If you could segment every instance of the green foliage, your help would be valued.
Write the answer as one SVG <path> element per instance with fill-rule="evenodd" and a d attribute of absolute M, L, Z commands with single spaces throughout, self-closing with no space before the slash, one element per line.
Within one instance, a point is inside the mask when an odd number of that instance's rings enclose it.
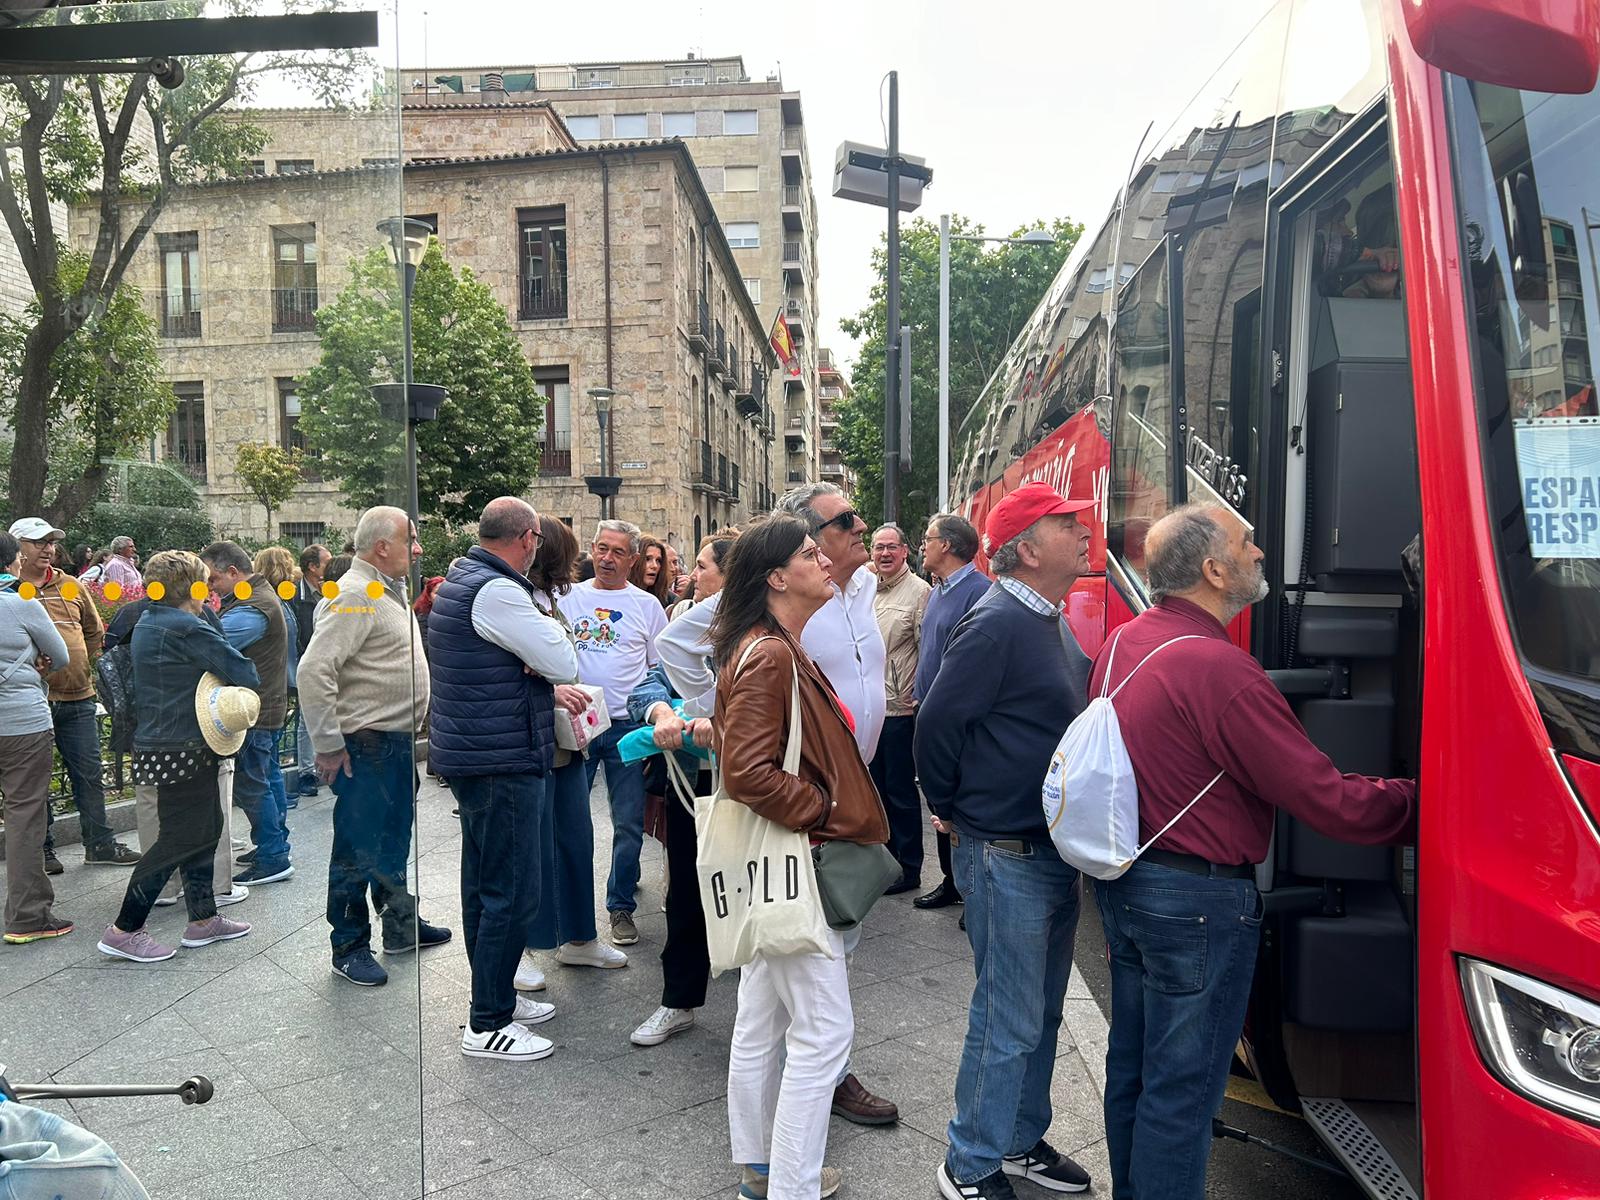
<path fill-rule="evenodd" d="M 161 549 L 185 549 L 197 551 L 215 540 L 215 532 L 209 516 L 202 511 L 145 505 L 98 502 L 68 530 L 68 544 L 85 543 L 101 548 L 108 547 L 113 537 L 126 534 L 134 538 L 143 559 Z"/>
<path fill-rule="evenodd" d="M 165 465 L 136 463 L 128 466 L 124 493 L 126 502 L 131 504 L 175 508 L 198 512 L 202 510 L 202 503 L 196 486 L 190 478 Z M 109 500 L 110 480 L 99 496 L 100 500 Z"/>
<path fill-rule="evenodd" d="M 952 240 L 950 248 L 950 425 L 952 437 L 1064 262 L 1084 227 L 1064 219 L 1024 226 L 1007 235 L 1014 238 L 1034 228 L 1048 229 L 1055 244 L 1014 246 Z M 939 224 L 920 217 L 901 229 L 901 323 L 912 328 L 912 470 L 900 479 L 900 523 L 914 538 L 938 505 L 938 330 Z M 858 474 L 857 507 L 873 526 L 882 518 L 887 251 L 881 244 L 872 257 L 877 276 L 866 308 L 840 324 L 848 335 L 863 340 L 852 370 L 853 396 L 839 407 L 837 440 L 842 455 Z M 957 215 L 951 219 L 952 235 L 980 235 L 984 227 Z"/>
<path fill-rule="evenodd" d="M 303 479 L 301 456 L 299 449 L 285 450 L 279 446 L 266 443 L 247 442 L 240 445 L 236 459 L 236 470 L 245 485 L 266 510 L 268 534 L 271 533 L 273 511 L 294 494 Z"/>
<path fill-rule="evenodd" d="M 420 570 L 422 579 L 446 574 L 450 563 L 456 558 L 465 555 L 476 543 L 476 538 L 471 532 L 444 522 L 424 522 L 419 532 L 419 541 L 423 551 Z"/>
<path fill-rule="evenodd" d="M 434 238 L 419 268 L 412 298 L 413 379 L 446 386 L 449 393 L 435 421 L 418 425 L 419 501 L 422 514 L 456 522 L 473 521 L 491 498 L 524 493 L 537 473 L 543 402 L 505 311 L 487 287 L 465 269 L 457 276 Z M 356 507 L 395 502 L 407 494 L 404 424 L 400 413 L 383 413 L 368 388 L 404 377 L 400 289 L 396 271 L 381 248 L 354 262 L 350 285 L 317 315 L 323 358 L 301 381 L 301 429 L 320 452 L 323 476 L 339 479 L 350 502 Z"/>

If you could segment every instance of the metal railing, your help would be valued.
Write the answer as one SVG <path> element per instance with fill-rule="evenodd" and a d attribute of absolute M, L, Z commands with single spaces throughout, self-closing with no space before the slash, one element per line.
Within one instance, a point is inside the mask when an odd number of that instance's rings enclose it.
<path fill-rule="evenodd" d="M 318 305 L 318 291 L 316 287 L 273 288 L 273 332 L 303 332 L 315 330 L 315 315 Z"/>
<path fill-rule="evenodd" d="M 717 358 L 725 363 L 728 361 L 726 332 L 723 325 L 720 321 L 715 324 L 715 344 Z"/>
<path fill-rule="evenodd" d="M 802 128 L 797 126 L 783 128 L 782 137 L 782 150 L 804 151 L 804 132 Z"/>
<path fill-rule="evenodd" d="M 724 493 L 730 493 L 729 463 L 725 454 L 718 453 L 717 458 L 717 484 L 718 490 Z"/>
<path fill-rule="evenodd" d="M 571 430 L 547 430 L 543 431 L 543 443 L 540 460 L 540 476 L 565 476 L 571 474 Z"/>
<path fill-rule="evenodd" d="M 567 295 L 564 288 L 552 288 L 546 280 L 536 277 L 521 280 L 519 311 L 519 320 L 562 318 L 567 317 Z"/>
<path fill-rule="evenodd" d="M 736 462 L 730 465 L 730 497 L 733 501 L 737 501 L 739 497 L 740 485 L 740 467 Z"/>
<path fill-rule="evenodd" d="M 696 481 L 708 487 L 714 487 L 716 479 L 715 468 L 715 460 L 710 444 L 703 440 L 699 443 L 700 451 L 700 459 L 699 470 Z"/>
<path fill-rule="evenodd" d="M 801 259 L 801 241 L 785 241 L 783 245 L 782 258 L 785 263 L 798 263 Z"/>
<path fill-rule="evenodd" d="M 154 295 L 160 326 L 160 336 L 166 338 L 194 338 L 202 335 L 201 296 L 198 291 L 185 291 L 156 291 Z"/>
<path fill-rule="evenodd" d="M 783 204 L 787 206 L 798 207 L 803 205 L 803 195 L 801 186 L 797 184 L 788 184 L 783 187 Z"/>

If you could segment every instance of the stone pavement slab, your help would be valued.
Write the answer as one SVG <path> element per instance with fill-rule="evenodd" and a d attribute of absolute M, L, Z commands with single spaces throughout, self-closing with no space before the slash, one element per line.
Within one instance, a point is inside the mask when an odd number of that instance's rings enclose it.
<path fill-rule="evenodd" d="M 647 838 L 636 919 L 642 936 L 622 971 L 567 968 L 542 955 L 556 1018 L 538 1029 L 558 1047 L 551 1058 L 529 1065 L 462 1058 L 458 1044 L 469 1001 L 470 971 L 459 935 L 459 827 L 449 792 L 428 779 L 419 797 L 414 883 L 426 918 L 458 930 L 452 943 L 419 956 L 380 957 L 392 977 L 383 989 L 357 989 L 332 974 L 324 910 L 332 799 L 325 791 L 290 814 L 296 876 L 258 888 L 228 915 L 252 922 L 252 934 L 148 966 L 105 959 L 93 946 L 120 903 L 128 872 L 84 866 L 77 847 L 63 847 L 58 909 L 78 923 L 77 933 L 52 942 L 0 949 L 0 1058 L 14 1081 L 174 1083 L 194 1073 L 212 1078 L 217 1098 L 195 1109 L 168 1097 L 87 1100 L 48 1106 L 104 1136 L 134 1168 L 155 1200 L 235 1200 L 242 1197 L 486 1200 L 694 1200 L 735 1195 L 737 1175 L 728 1154 L 726 1066 L 737 996 L 736 974 L 713 980 L 694 1028 L 654 1048 L 633 1047 L 627 1036 L 660 1001 L 664 868 L 661 846 Z M 901 1105 L 899 1125 L 867 1129 L 833 1118 L 827 1160 L 846 1171 L 841 1198 L 932 1200 L 949 1120 L 971 986 L 971 952 L 954 908 L 924 914 L 910 908 L 915 892 L 885 899 L 870 916 L 849 969 L 857 1032 L 851 1065 L 868 1086 Z M 1052 1096 L 1057 1111 L 1050 1139 L 1106 1182 L 1098 1083 L 1103 1074 L 1105 1020 L 1074 973 Z M 592 800 L 598 906 L 610 857 L 609 812 L 602 785 Z M 152 914 L 152 933 L 175 942 L 186 919 L 181 906 Z M 1049 1194 L 1024 1183 L 1024 1200 Z"/>

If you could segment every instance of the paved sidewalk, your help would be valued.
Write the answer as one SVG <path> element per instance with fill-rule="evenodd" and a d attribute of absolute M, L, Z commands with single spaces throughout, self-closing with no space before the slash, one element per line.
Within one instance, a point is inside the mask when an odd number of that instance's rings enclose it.
<path fill-rule="evenodd" d="M 326 790 L 291 814 L 297 874 L 289 882 L 260 887 L 227 915 L 254 923 L 252 935 L 147 966 L 107 959 L 94 944 L 121 902 L 126 870 L 84 866 L 75 847 L 62 853 L 68 871 L 56 879 L 59 912 L 79 923 L 76 933 L 54 942 L 0 949 L 0 1059 L 14 1082 L 174 1082 L 200 1072 L 218 1089 L 210 1105 L 187 1109 L 173 1097 L 83 1101 L 48 1106 L 108 1138 L 157 1200 L 413 1198 L 426 1193 L 449 1200 L 692 1200 L 735 1195 L 737 1175 L 729 1162 L 725 1084 L 737 979 L 716 979 L 696 1027 L 655 1048 L 633 1048 L 627 1036 L 659 1003 L 662 859 L 659 844 L 647 839 L 637 921 L 642 935 L 627 969 L 606 972 L 560 967 L 546 954 L 547 991 L 559 1014 L 538 1030 L 558 1045 L 554 1057 L 529 1065 L 462 1058 L 458 1038 L 466 1017 L 469 973 L 460 940 L 415 959 L 388 960 L 389 986 L 360 990 L 331 975 L 324 903 L 332 802 Z M 933 1174 L 942 1156 L 971 987 L 970 950 L 953 909 L 916 913 L 905 894 L 877 906 L 849 971 L 857 1031 L 852 1067 L 870 1089 L 900 1104 L 901 1123 L 870 1130 L 833 1119 L 827 1160 L 846 1172 L 841 1199 L 936 1198 Z M 1052 1143 L 1087 1166 L 1102 1194 L 1109 1190 L 1099 1103 L 1106 1024 L 1075 972 L 1055 1080 Z M 449 793 L 429 781 L 420 798 L 417 876 L 425 918 L 459 929 L 458 828 Z M 602 789 L 594 805 L 597 878 L 603 881 L 609 858 L 609 816 Z M 155 910 L 151 932 L 175 942 L 185 918 L 180 907 Z M 1024 1198 L 1050 1194 L 1019 1183 Z"/>

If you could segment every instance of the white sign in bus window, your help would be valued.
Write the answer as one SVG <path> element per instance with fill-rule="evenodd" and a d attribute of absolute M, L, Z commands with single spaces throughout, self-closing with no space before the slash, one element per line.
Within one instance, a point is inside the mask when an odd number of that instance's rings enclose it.
<path fill-rule="evenodd" d="M 1560 418 L 1518 421 L 1515 435 L 1524 509 L 1534 558 L 1587 559 L 1600 558 L 1600 418 Z"/>

